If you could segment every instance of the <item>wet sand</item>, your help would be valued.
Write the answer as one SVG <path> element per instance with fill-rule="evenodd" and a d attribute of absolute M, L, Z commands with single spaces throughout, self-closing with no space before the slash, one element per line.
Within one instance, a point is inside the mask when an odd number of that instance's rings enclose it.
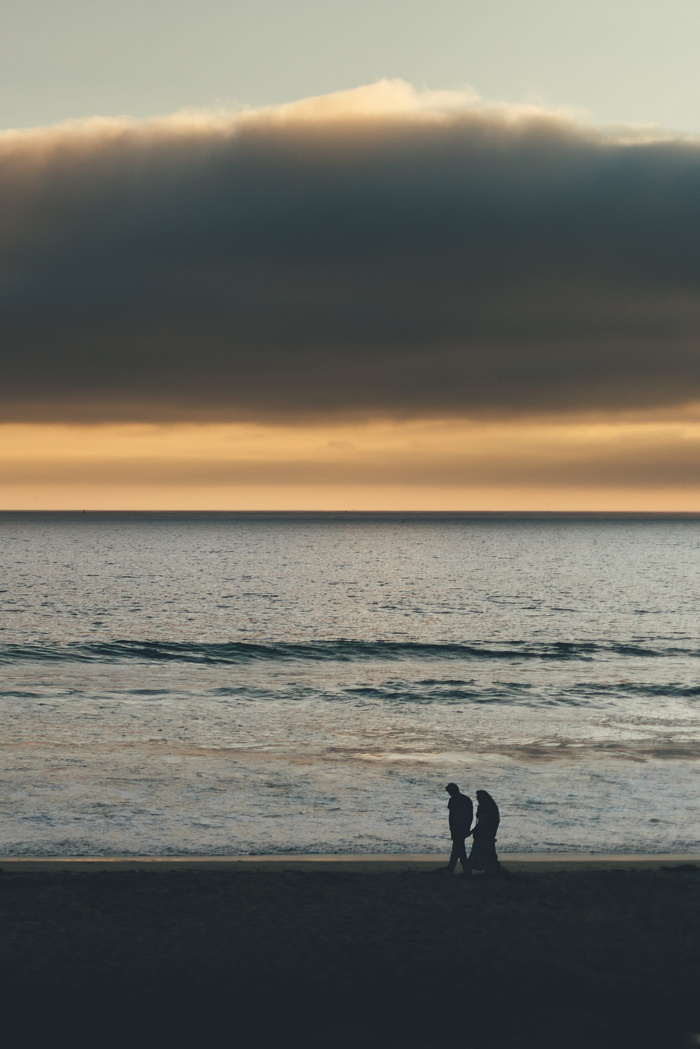
<path fill-rule="evenodd" d="M 289 857 L 149 859 L 0 860 L 0 1016 L 19 1044 L 207 1045 L 360 1049 L 556 1049 L 677 1049 L 690 1045 L 700 1026 L 700 866 L 690 857 L 503 857 L 506 875 L 493 879 L 433 874 L 442 857 Z"/>
<path fill-rule="evenodd" d="M 310 855 L 284 854 L 251 856 L 115 857 L 22 857 L 0 858 L 0 866 L 9 872 L 58 872 L 62 871 L 83 872 L 154 870 L 162 872 L 173 871 L 311 871 L 369 873 L 427 872 L 446 863 L 446 854 Z M 574 853 L 561 854 L 543 853 L 507 853 L 500 856 L 503 869 L 513 873 L 554 873 L 560 871 L 625 870 L 653 870 L 685 864 L 700 864 L 700 854 L 602 855 Z"/>

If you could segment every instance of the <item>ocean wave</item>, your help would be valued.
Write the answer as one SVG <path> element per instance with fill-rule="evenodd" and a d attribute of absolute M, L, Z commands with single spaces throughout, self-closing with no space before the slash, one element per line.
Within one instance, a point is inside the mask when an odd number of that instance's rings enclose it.
<path fill-rule="evenodd" d="M 492 660 L 510 662 L 529 660 L 563 661 L 603 659 L 610 656 L 643 658 L 700 657 L 700 649 L 674 646 L 654 646 L 627 642 L 563 641 L 546 642 L 504 641 L 495 644 L 477 641 L 467 643 L 337 639 L 300 642 L 232 642 L 216 643 L 143 640 L 117 640 L 101 642 L 0 645 L 0 666 L 28 662 L 71 662 L 118 663 L 134 661 L 237 665 L 255 662 L 335 662 L 427 660 Z"/>

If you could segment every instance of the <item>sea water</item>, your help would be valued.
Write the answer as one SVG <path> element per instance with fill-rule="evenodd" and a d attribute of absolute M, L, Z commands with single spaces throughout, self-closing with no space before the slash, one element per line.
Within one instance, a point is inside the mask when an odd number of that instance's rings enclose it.
<path fill-rule="evenodd" d="M 0 738 L 3 756 L 0 801 L 0 854 L 8 856 L 437 852 L 447 847 L 445 783 L 454 779 L 466 793 L 488 789 L 502 808 L 499 851 L 642 853 L 696 851 L 700 848 L 697 757 L 700 738 L 700 518 L 474 515 L 7 513 L 0 515 Z"/>

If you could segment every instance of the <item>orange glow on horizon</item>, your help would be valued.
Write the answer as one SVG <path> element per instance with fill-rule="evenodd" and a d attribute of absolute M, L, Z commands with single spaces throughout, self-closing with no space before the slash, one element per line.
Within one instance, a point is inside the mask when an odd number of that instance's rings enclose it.
<path fill-rule="evenodd" d="M 573 418 L 496 421 L 430 420 L 285 426 L 255 424 L 78 426 L 13 424 L 0 425 L 0 509 L 381 510 L 638 510 L 699 511 L 700 414 L 690 409 L 672 419 L 657 412 L 647 417 Z"/>
<path fill-rule="evenodd" d="M 696 489 L 683 488 L 658 491 L 643 489 L 616 491 L 605 489 L 466 488 L 461 490 L 423 487 L 352 488 L 341 486 L 246 487 L 233 491 L 229 488 L 173 487 L 136 488 L 105 486 L 76 487 L 47 485 L 39 487 L 14 486 L 3 490 L 0 510 L 55 511 L 65 510 L 182 511 L 452 511 L 522 511 L 675 512 L 700 513 L 700 492 Z"/>

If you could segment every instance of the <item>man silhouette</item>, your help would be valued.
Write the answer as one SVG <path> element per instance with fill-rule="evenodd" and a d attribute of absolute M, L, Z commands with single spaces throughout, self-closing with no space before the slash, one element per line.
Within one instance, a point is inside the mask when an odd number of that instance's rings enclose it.
<path fill-rule="evenodd" d="M 471 869 L 466 854 L 465 842 L 470 833 L 473 816 L 473 804 L 469 797 L 461 793 L 457 785 L 452 782 L 447 784 L 446 789 L 450 796 L 448 804 L 449 826 L 452 843 L 452 849 L 448 865 L 440 869 L 452 875 L 459 859 L 465 876 L 471 875 Z"/>

